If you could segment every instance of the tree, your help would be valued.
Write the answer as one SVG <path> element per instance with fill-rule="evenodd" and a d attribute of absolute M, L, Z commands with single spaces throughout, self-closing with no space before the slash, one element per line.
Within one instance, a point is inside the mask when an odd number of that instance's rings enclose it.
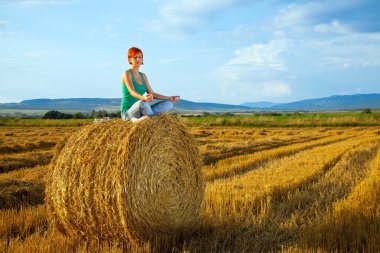
<path fill-rule="evenodd" d="M 73 115 L 72 114 L 68 114 L 62 113 L 60 112 L 55 110 L 51 110 L 51 111 L 46 112 L 42 118 L 45 119 L 69 119 L 73 118 Z"/>
<path fill-rule="evenodd" d="M 97 118 L 108 117 L 109 115 L 107 111 L 103 109 L 104 110 L 95 111 L 97 110 L 92 110 L 91 115 L 91 117 Z"/>
<path fill-rule="evenodd" d="M 73 114 L 73 118 L 76 119 L 84 119 L 85 117 L 81 112 L 77 112 Z"/>
<path fill-rule="evenodd" d="M 366 108 L 362 110 L 362 113 L 365 114 L 371 114 L 372 112 L 370 108 Z"/>
<path fill-rule="evenodd" d="M 42 118 L 45 119 L 57 119 L 57 118 L 60 113 L 60 112 L 55 110 L 51 110 L 51 111 L 46 112 Z"/>

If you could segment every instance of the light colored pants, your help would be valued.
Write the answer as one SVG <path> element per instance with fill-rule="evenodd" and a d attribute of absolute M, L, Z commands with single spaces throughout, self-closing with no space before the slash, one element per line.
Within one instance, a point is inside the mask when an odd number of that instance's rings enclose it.
<path fill-rule="evenodd" d="M 140 100 L 136 102 L 126 111 L 121 113 L 121 118 L 124 120 L 129 120 L 133 118 L 139 118 L 146 115 L 149 116 L 157 115 L 157 114 L 168 111 L 173 107 L 173 103 L 171 101 L 167 100 L 155 100 L 151 102 L 145 102 L 141 100 Z"/>

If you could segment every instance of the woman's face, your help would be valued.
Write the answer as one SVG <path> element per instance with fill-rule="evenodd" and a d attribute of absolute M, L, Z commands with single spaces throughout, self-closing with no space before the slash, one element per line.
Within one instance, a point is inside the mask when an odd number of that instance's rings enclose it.
<path fill-rule="evenodd" d="M 131 61 L 132 65 L 136 66 L 140 66 L 143 62 L 143 58 L 142 54 L 138 52 L 138 53 L 135 54 L 131 59 Z"/>

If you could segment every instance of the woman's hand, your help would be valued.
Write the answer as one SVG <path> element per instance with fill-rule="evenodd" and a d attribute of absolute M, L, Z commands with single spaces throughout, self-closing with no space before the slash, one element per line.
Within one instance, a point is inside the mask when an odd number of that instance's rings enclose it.
<path fill-rule="evenodd" d="M 180 96 L 171 96 L 170 99 L 171 102 L 178 102 L 180 100 Z"/>
<path fill-rule="evenodd" d="M 153 99 L 154 99 L 152 94 L 147 94 L 143 96 L 144 100 L 143 98 L 144 101 L 149 102 L 153 101 Z"/>

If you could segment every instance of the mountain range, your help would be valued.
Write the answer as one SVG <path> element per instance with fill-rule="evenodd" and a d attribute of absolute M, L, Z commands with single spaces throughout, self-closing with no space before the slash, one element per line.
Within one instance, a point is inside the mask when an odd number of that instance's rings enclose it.
<path fill-rule="evenodd" d="M 268 108 L 272 110 L 297 110 L 312 111 L 335 110 L 348 110 L 363 109 L 367 108 L 372 109 L 376 109 L 380 108 L 380 94 L 358 94 L 354 95 L 336 95 L 328 97 L 322 98 L 313 99 L 309 99 L 288 103 L 281 104 L 277 104 L 269 107 Z"/>
<path fill-rule="evenodd" d="M 267 108 L 275 105 L 278 103 L 275 103 L 267 101 L 261 101 L 257 102 L 246 102 L 239 105 L 246 106 L 256 108 Z"/>
<path fill-rule="evenodd" d="M 356 94 L 354 95 L 336 95 L 328 97 L 302 100 L 289 103 L 255 102 L 247 102 L 240 105 L 223 104 L 215 103 L 206 103 L 194 102 L 182 99 L 174 106 L 173 110 L 179 112 L 201 112 L 205 111 L 214 112 L 227 112 L 258 111 L 262 110 L 277 111 L 285 110 L 294 111 L 315 111 L 338 110 L 348 110 L 363 109 L 367 108 L 372 109 L 380 109 L 380 94 Z M 83 112 L 95 110 L 102 110 L 115 111 L 119 110 L 121 98 L 68 98 L 66 99 L 37 99 L 25 100 L 18 103 L 0 103 L 0 109 L 45 110 L 62 110 L 79 111 Z"/>
<path fill-rule="evenodd" d="M 116 111 L 120 110 L 121 98 L 68 98 L 66 99 L 39 99 L 25 100 L 18 103 L 0 103 L 0 109 L 25 110 L 45 110 L 78 111 L 87 112 L 85 111 L 100 110 Z M 182 99 L 174 105 L 173 111 L 188 112 L 219 111 L 246 111 L 253 110 L 252 108 L 245 106 L 214 103 L 204 103 L 194 102 Z"/>

